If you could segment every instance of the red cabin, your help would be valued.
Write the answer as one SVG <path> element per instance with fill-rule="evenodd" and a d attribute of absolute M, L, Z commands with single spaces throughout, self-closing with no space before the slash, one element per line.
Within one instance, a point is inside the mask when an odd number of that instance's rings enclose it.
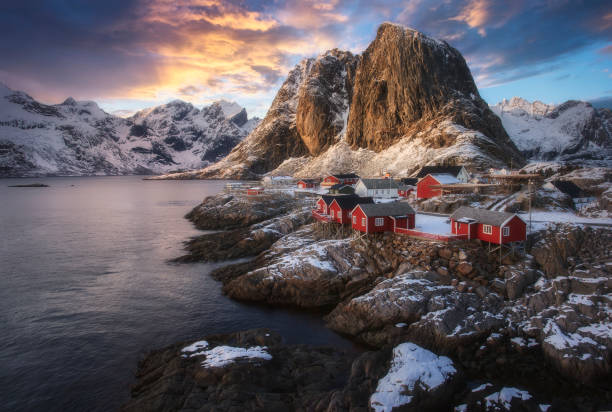
<path fill-rule="evenodd" d="M 350 224 L 353 209 L 359 204 L 369 204 L 373 203 L 373 199 L 370 197 L 344 196 L 336 197 L 331 203 L 329 208 L 332 221 L 343 224 Z"/>
<path fill-rule="evenodd" d="M 347 174 L 333 174 L 328 176 L 323 179 L 322 186 L 332 186 L 338 184 L 352 185 L 356 184 L 360 177 L 353 173 Z"/>
<path fill-rule="evenodd" d="M 369 204 L 360 204 L 355 207 L 352 212 L 352 225 L 353 229 L 366 233 L 387 232 L 394 232 L 396 228 L 411 229 L 415 227 L 415 212 L 409 204 L 405 202 L 395 202 L 391 203 Z"/>
<path fill-rule="evenodd" d="M 417 199 L 426 199 L 436 197 L 442 195 L 442 190 L 438 188 L 433 188 L 432 186 L 447 184 L 455 184 L 461 182 L 453 176 L 449 174 L 429 174 L 417 182 Z"/>
<path fill-rule="evenodd" d="M 328 222 L 332 220 L 330 216 L 331 211 L 330 207 L 333 201 L 337 198 L 348 198 L 350 197 L 355 198 L 359 197 L 355 195 L 322 195 L 317 201 L 315 210 L 313 210 L 313 216 L 319 220 Z"/>
<path fill-rule="evenodd" d="M 494 211 L 483 209 L 467 207 L 461 207 L 451 215 L 451 232 L 454 234 L 460 234 L 467 235 L 467 239 L 478 239 L 488 242 L 498 244 L 504 244 L 514 242 L 521 242 L 526 240 L 526 223 L 518 215 L 511 213 Z"/>
<path fill-rule="evenodd" d="M 264 189 L 261 187 L 252 187 L 247 189 L 247 195 L 249 196 L 253 196 L 260 195 L 264 193 Z"/>
<path fill-rule="evenodd" d="M 297 184 L 297 187 L 301 189 L 307 189 L 314 188 L 317 186 L 318 182 L 317 180 L 311 179 L 302 179 L 304 180 L 300 180 Z"/>

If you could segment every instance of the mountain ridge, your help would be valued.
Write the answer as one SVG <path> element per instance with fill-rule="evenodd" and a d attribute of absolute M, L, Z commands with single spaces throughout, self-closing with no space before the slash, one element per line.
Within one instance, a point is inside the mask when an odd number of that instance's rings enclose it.
<path fill-rule="evenodd" d="M 608 166 L 612 163 L 612 110 L 605 108 L 596 108 L 590 103 L 585 101 L 569 100 L 560 104 L 546 104 L 539 101 L 530 102 L 517 96 L 509 100 L 505 99 L 490 108 L 500 117 L 502 124 L 526 158 L 537 161 L 542 160 L 548 161 L 553 160 L 591 162 Z"/>
<path fill-rule="evenodd" d="M 382 168 L 397 174 L 410 173 L 422 165 L 438 163 L 467 164 L 485 167 L 524 163 L 523 157 L 508 136 L 499 120 L 480 97 L 468 67 L 460 53 L 445 42 L 430 38 L 415 30 L 385 22 L 379 27 L 376 38 L 360 57 L 334 49 L 313 58 L 302 60 L 289 74 L 261 125 L 224 159 L 192 175 L 201 178 L 254 178 L 266 173 L 316 176 L 332 172 L 353 171 L 364 174 L 378 174 Z M 339 134 L 337 124 L 338 119 L 344 120 Z"/>
<path fill-rule="evenodd" d="M 251 131 L 258 122 L 257 118 L 249 119 L 245 109 L 232 102 L 217 102 L 199 109 L 189 103 L 178 100 L 142 110 L 127 118 L 106 113 L 94 101 L 78 101 L 71 97 L 66 98 L 62 103 L 50 105 L 40 103 L 24 92 L 11 90 L 7 85 L 0 85 L 0 176 L 10 177 L 56 175 L 105 175 L 166 173 L 174 170 L 200 168 L 223 157 Z"/>

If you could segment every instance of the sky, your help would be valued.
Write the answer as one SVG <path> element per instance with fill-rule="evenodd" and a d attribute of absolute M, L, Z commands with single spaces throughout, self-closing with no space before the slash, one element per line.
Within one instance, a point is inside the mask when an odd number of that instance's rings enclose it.
<path fill-rule="evenodd" d="M 234 100 L 246 108 L 250 115 L 264 116 L 276 92 L 290 69 L 302 59 L 336 47 L 359 54 L 373 40 L 378 26 L 385 21 L 395 22 L 447 41 L 464 55 L 484 99 L 491 104 L 515 96 L 551 103 L 560 103 L 569 99 L 589 100 L 612 95 L 612 2 L 595 0 L 409 0 L 303 1 L 194 0 L 25 0 L 1 2 L 0 7 L 0 80 L 12 89 L 24 91 L 45 103 L 59 103 L 70 95 L 78 100 L 94 100 L 106 111 L 124 110 L 129 112 L 179 99 L 188 101 L 199 107 L 219 99 Z"/>

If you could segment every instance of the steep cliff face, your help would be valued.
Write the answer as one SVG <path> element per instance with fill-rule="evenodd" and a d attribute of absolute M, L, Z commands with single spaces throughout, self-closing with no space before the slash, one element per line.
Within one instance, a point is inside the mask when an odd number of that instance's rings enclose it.
<path fill-rule="evenodd" d="M 315 156 L 320 154 L 339 140 L 347 125 L 349 105 L 352 98 L 353 82 L 358 59 L 349 52 L 345 52 L 334 49 L 316 60 L 313 64 L 308 77 L 300 89 L 296 117 L 296 126 L 302 140 L 311 155 Z"/>
<path fill-rule="evenodd" d="M 250 178 L 274 169 L 287 159 L 320 154 L 337 141 L 345 129 L 352 89 L 352 81 L 358 59 L 350 53 L 337 50 L 331 50 L 315 59 L 305 59 L 292 70 L 278 92 L 261 124 L 222 161 L 203 170 L 201 177 Z"/>
<path fill-rule="evenodd" d="M 508 162 L 512 156 L 516 161 L 520 158 L 500 123 L 480 97 L 466 62 L 460 53 L 446 43 L 426 36 L 414 30 L 386 23 L 378 29 L 377 37 L 364 52 L 358 66 L 355 78 L 355 88 L 347 130 L 347 142 L 354 148 L 365 148 L 380 152 L 408 136 L 413 138 L 417 132 L 437 127 L 443 120 L 449 120 L 456 125 L 480 132 L 497 143 L 501 150 L 491 152 L 494 157 Z M 452 146 L 456 136 L 442 134 L 437 138 L 423 141 L 426 145 L 435 148 Z"/>
<path fill-rule="evenodd" d="M 364 174 L 378 174 L 382 168 L 398 174 L 410 173 L 424 164 L 465 164 L 485 167 L 509 164 L 519 165 L 523 163 L 522 156 L 506 133 L 499 119 L 480 97 L 468 67 L 460 53 L 446 43 L 428 37 L 414 30 L 386 23 L 380 26 L 375 39 L 360 57 L 334 49 L 314 59 L 303 60 L 289 75 L 279 92 L 262 124 L 223 161 L 202 171 L 201 177 L 254 177 L 267 172 L 314 176 L 332 172 L 355 171 Z"/>
<path fill-rule="evenodd" d="M 612 112 L 608 109 L 596 109 L 589 102 L 575 101 L 571 100 L 559 105 L 547 105 L 537 101 L 532 103 L 521 98 L 515 97 L 509 100 L 504 100 L 492 107 L 493 111 L 500 117 L 503 124 L 516 145 L 527 158 L 534 160 L 550 160 L 575 161 L 596 163 L 608 166 L 612 160 Z"/>

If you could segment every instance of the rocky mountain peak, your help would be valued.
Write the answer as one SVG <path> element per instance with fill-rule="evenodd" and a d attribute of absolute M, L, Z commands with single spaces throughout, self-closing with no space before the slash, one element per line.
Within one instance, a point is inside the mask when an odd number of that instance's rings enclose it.
<path fill-rule="evenodd" d="M 481 99 L 468 67 L 460 53 L 446 43 L 430 38 L 415 30 L 384 22 L 378 30 L 376 38 L 363 53 L 356 73 L 354 98 L 348 124 L 347 141 L 355 147 L 365 147 L 377 151 L 384 149 L 408 132 L 414 124 L 420 120 L 435 117 L 447 105 L 457 99 Z"/>
<path fill-rule="evenodd" d="M 334 48 L 314 58 L 304 59 L 292 70 L 278 92 L 265 118 L 258 128 L 223 161 L 202 171 L 202 177 L 250 178 L 283 166 L 275 172 L 282 173 L 312 175 L 353 170 L 364 173 L 376 173 L 392 161 L 400 173 L 408 173 L 424 164 L 431 163 L 489 165 L 522 164 L 522 157 L 504 130 L 499 119 L 481 99 L 467 64 L 459 52 L 444 42 L 429 37 L 415 30 L 385 22 L 379 28 L 376 37 L 360 57 Z M 391 148 L 401 142 L 412 144 L 409 149 Z M 377 153 L 389 150 L 385 155 L 376 160 Z"/>
<path fill-rule="evenodd" d="M 65 99 L 64 102 L 61 103 L 61 105 L 68 106 L 76 106 L 77 104 L 76 100 L 72 97 L 69 97 Z"/>

